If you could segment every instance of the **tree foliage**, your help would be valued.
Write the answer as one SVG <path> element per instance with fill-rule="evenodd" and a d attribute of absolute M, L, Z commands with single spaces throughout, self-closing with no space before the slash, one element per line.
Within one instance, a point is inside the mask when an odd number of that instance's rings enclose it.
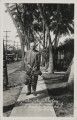
<path fill-rule="evenodd" d="M 17 27 L 21 33 L 22 37 L 22 44 L 26 44 L 26 45 L 29 49 L 29 45 L 31 41 L 34 41 L 42 45 L 44 49 L 45 45 L 44 45 L 49 39 L 49 43 L 46 47 L 50 46 L 48 47 L 52 48 L 52 44 L 51 46 L 50 43 L 54 43 L 54 47 L 56 48 L 58 44 L 59 40 L 58 38 L 62 35 L 71 34 L 75 33 L 74 32 L 74 4 L 41 4 L 35 3 L 37 4 L 21 3 L 16 3 L 8 4 L 7 2 L 7 5 L 9 8 L 14 20 L 16 21 L 17 25 Z M 51 40 L 50 31 L 54 33 L 55 36 L 54 41 Z M 44 41 L 46 31 L 48 31 L 46 41 Z M 39 32 L 41 32 L 41 36 L 40 37 Z M 37 36 L 38 33 L 38 38 Z M 42 35 L 43 33 L 43 37 Z M 43 41 L 45 42 L 42 42 Z"/>

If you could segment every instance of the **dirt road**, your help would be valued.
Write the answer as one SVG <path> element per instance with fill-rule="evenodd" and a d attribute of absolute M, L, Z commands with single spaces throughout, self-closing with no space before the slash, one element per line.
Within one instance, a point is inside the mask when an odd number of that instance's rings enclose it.
<path fill-rule="evenodd" d="M 8 74 L 10 74 L 14 72 L 20 68 L 21 66 L 21 60 L 20 62 L 16 62 L 8 64 L 7 63 L 7 68 Z"/>

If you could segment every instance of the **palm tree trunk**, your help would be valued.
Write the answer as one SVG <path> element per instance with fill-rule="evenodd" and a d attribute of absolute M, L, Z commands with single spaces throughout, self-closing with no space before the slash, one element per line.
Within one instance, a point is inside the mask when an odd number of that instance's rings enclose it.
<path fill-rule="evenodd" d="M 57 36 L 58 38 L 58 27 L 56 33 L 54 40 L 54 47 L 56 48 L 58 45 Z"/>
<path fill-rule="evenodd" d="M 45 46 L 47 49 L 47 42 L 48 44 L 47 35 L 47 30 L 45 33 Z"/>
<path fill-rule="evenodd" d="M 54 69 L 56 69 L 58 56 L 57 49 L 56 49 L 58 45 L 58 40 L 57 42 L 58 34 L 58 30 L 57 30 L 54 40 Z"/>
<path fill-rule="evenodd" d="M 73 58 L 65 74 L 65 77 L 64 77 L 67 81 L 68 79 L 68 81 L 67 85 L 69 90 L 72 91 L 74 90 L 74 58 Z"/>
<path fill-rule="evenodd" d="M 43 41 L 44 39 L 43 43 L 44 49 L 45 47 L 45 22 L 43 20 L 43 30 L 44 38 Z"/>
<path fill-rule="evenodd" d="M 30 28 L 28 26 L 27 36 L 28 40 L 27 38 L 28 47 L 28 51 L 30 48 L 30 34 L 29 30 Z"/>
<path fill-rule="evenodd" d="M 43 22 L 44 22 L 47 33 L 49 40 L 49 64 L 48 71 L 49 73 L 53 73 L 53 61 L 52 48 L 51 40 L 50 33 L 48 26 L 43 16 L 43 11 L 41 9 L 40 5 L 38 3 L 38 9 L 39 7 L 40 14 L 42 17 Z"/>
<path fill-rule="evenodd" d="M 49 73 L 53 73 L 53 62 L 52 51 L 50 47 L 49 56 L 49 64 L 48 71 Z"/>
<path fill-rule="evenodd" d="M 66 72 L 66 74 L 70 74 L 71 67 L 73 62 L 74 58 L 73 58 Z"/>
<path fill-rule="evenodd" d="M 47 34 L 48 32 L 49 44 L 49 62 L 48 71 L 49 73 L 53 73 L 53 60 L 52 47 L 51 40 L 49 28 L 46 26 Z"/>
<path fill-rule="evenodd" d="M 25 41 L 27 50 L 29 50 L 29 32 L 28 29 L 26 33 L 26 31 L 24 31 L 25 37 Z"/>
<path fill-rule="evenodd" d="M 22 60 L 21 65 L 22 63 L 22 69 L 24 69 L 24 45 L 25 44 L 21 43 L 21 50 L 22 56 Z"/>
<path fill-rule="evenodd" d="M 59 34 L 60 34 L 59 30 L 59 26 L 58 23 L 59 23 L 61 19 L 60 20 L 61 16 L 60 14 L 59 16 L 60 10 L 60 5 L 57 5 L 57 21 L 56 32 L 55 30 L 56 34 L 55 32 L 54 45 L 54 69 L 56 69 L 57 62 L 58 56 L 56 48 L 57 48 L 59 39 L 58 38 Z"/>
<path fill-rule="evenodd" d="M 73 91 L 74 83 L 74 57 L 71 64 L 72 65 L 68 68 L 70 68 L 70 73 L 68 79 L 68 85 L 71 91 L 72 89 Z"/>

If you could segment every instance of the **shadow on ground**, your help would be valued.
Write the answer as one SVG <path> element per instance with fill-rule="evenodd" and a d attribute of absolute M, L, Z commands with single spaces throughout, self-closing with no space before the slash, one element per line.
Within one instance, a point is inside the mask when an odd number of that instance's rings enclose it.
<path fill-rule="evenodd" d="M 55 75 L 51 75 L 51 76 L 50 80 L 48 75 L 48 79 L 46 79 L 46 75 L 47 77 L 46 73 L 44 77 L 43 77 L 48 93 L 48 95 L 52 104 L 53 104 L 54 109 L 57 117 L 58 117 L 73 116 L 74 106 L 74 90 L 72 91 L 70 91 L 68 85 L 67 86 L 67 81 L 68 77 L 67 76 L 65 77 L 62 73 L 61 77 L 60 74 L 56 76 L 56 73 Z"/>

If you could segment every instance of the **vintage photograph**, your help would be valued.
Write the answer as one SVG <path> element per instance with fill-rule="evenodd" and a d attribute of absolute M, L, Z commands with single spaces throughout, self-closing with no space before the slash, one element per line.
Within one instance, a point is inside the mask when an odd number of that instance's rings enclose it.
<path fill-rule="evenodd" d="M 2 28 L 3 34 L 3 117 L 74 117 L 74 4 L 72 3 L 19 3 L 15 2 L 17 3 L 4 3 L 3 6 L 3 30 Z"/>

